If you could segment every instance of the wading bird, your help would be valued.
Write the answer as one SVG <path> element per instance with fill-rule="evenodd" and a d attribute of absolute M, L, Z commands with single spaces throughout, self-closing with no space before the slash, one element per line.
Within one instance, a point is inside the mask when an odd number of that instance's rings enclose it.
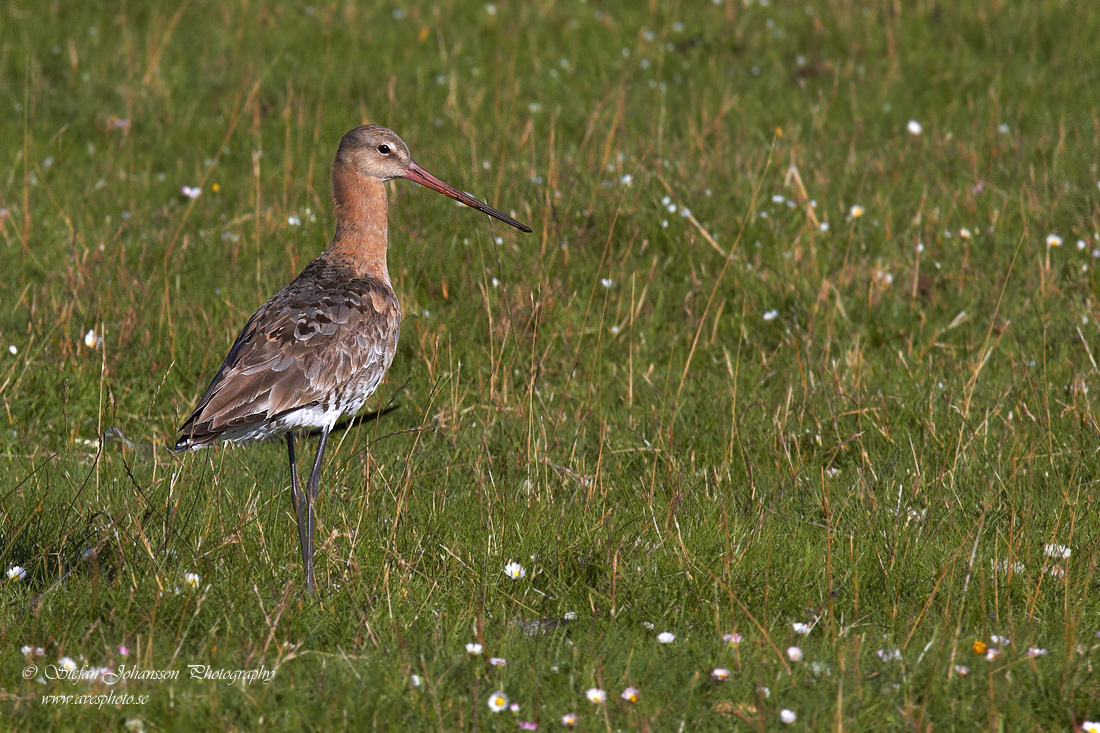
<path fill-rule="evenodd" d="M 392 131 L 374 124 L 355 128 L 343 136 L 334 162 L 332 177 L 336 228 L 333 242 L 290 283 L 261 306 L 247 322 L 193 413 L 180 428 L 175 451 L 191 451 L 219 441 L 240 442 L 285 434 L 291 473 L 291 489 L 308 592 L 315 588 L 313 553 L 314 503 L 319 493 L 320 473 L 328 435 L 340 417 L 355 414 L 382 381 L 395 356 L 402 313 L 387 270 L 387 180 L 402 178 L 421 184 L 528 233 L 532 229 L 428 173 L 412 160 L 407 145 Z M 296 464 L 294 430 L 320 429 L 320 439 L 306 491 L 301 491 Z"/>

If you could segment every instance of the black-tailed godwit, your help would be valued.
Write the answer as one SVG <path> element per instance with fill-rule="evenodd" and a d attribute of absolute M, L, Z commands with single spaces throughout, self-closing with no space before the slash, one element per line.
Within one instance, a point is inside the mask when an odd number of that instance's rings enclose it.
<path fill-rule="evenodd" d="M 193 413 L 182 426 L 174 449 L 187 452 L 219 441 L 244 442 L 286 433 L 292 492 L 308 593 L 315 588 L 313 553 L 314 503 L 319 493 L 320 473 L 328 435 L 340 417 L 355 414 L 378 387 L 395 356 L 402 314 L 387 270 L 387 179 L 404 178 L 425 186 L 529 233 L 532 229 L 425 172 L 412 159 L 405 143 L 394 132 L 374 124 L 355 128 L 343 136 L 332 169 L 336 229 L 333 242 L 290 283 L 261 306 L 247 322 Z M 305 493 L 301 491 L 296 464 L 294 430 L 320 429 L 319 444 Z"/>

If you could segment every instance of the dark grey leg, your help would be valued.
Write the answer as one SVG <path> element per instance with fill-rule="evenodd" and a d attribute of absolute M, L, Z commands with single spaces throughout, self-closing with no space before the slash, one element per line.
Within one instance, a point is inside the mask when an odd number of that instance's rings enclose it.
<path fill-rule="evenodd" d="M 311 537 L 307 535 L 307 531 L 311 528 L 312 504 L 308 493 L 303 494 L 300 487 L 296 464 L 294 432 L 287 432 L 287 442 L 292 482 L 292 502 L 295 510 L 301 551 L 307 577 L 307 593 L 312 590 L 312 555 L 310 541 Z"/>
<path fill-rule="evenodd" d="M 318 495 L 319 491 L 320 471 L 328 437 L 328 430 L 322 432 L 309 481 L 303 495 L 306 508 L 306 523 L 305 538 L 303 542 L 303 550 L 306 564 L 307 580 L 307 594 L 314 590 L 313 534 L 315 519 L 314 502 Z M 301 519 L 299 525 L 301 529 Z"/>

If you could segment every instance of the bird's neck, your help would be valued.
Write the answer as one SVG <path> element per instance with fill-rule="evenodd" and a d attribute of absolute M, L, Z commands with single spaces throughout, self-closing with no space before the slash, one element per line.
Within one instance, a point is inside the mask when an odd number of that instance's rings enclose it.
<path fill-rule="evenodd" d="M 385 183 L 378 179 L 362 175 L 347 165 L 337 162 L 333 171 L 333 193 L 336 222 L 336 230 L 334 239 L 323 255 L 350 268 L 357 276 L 370 275 L 390 285 L 387 263 L 388 220 L 388 203 Z"/>

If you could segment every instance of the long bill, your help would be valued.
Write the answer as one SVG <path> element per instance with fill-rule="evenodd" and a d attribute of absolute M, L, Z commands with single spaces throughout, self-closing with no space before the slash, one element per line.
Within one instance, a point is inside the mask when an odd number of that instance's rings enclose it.
<path fill-rule="evenodd" d="M 446 183 L 429 173 L 413 162 L 409 166 L 403 177 L 409 180 L 429 188 L 508 224 L 521 231 L 528 233 L 532 232 L 531 228 Z"/>

